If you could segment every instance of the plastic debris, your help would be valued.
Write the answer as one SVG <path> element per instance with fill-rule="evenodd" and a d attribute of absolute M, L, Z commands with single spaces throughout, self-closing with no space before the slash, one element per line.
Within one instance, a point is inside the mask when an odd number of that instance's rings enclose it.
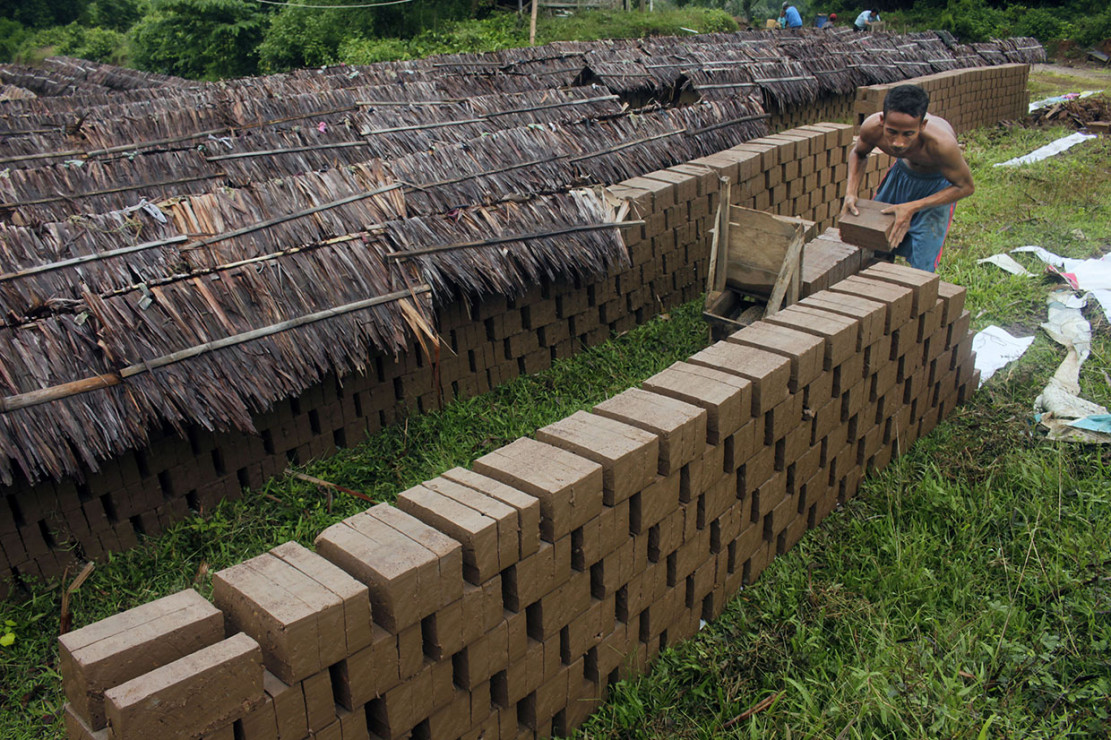
<path fill-rule="evenodd" d="M 1032 253 L 1048 265 L 1054 273 L 1062 277 L 1075 290 L 1088 292 L 1095 298 L 1102 308 L 1107 319 L 1111 322 L 1111 254 L 1105 255 L 1100 259 L 1081 260 L 1061 257 L 1038 246 L 1024 246 L 1011 250 L 1011 253 Z"/>
<path fill-rule="evenodd" d="M 1097 138 L 1096 134 L 1088 134 L 1077 132 L 1061 138 L 1028 154 L 1000 163 L 993 164 L 994 167 L 1007 166 L 1015 166 L 1037 162 L 1067 150 L 1087 139 Z"/>
<path fill-rule="evenodd" d="M 1021 276 L 1032 276 L 1033 274 L 1007 254 L 998 254 L 978 260 L 979 264 L 989 263 L 997 266 L 1009 273 Z"/>
<path fill-rule="evenodd" d="M 981 372 L 980 387 L 997 371 L 1011 362 L 1020 358 L 1034 341 L 1034 337 L 1014 337 L 1005 330 L 992 324 L 974 336 L 972 349 L 976 356 L 975 367 Z"/>

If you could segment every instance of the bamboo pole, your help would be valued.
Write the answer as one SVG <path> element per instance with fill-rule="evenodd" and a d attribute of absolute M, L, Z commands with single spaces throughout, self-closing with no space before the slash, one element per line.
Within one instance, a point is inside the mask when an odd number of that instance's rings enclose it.
<path fill-rule="evenodd" d="M 39 265 L 16 272 L 0 275 L 0 283 L 32 275 L 72 266 L 129 254 L 161 246 L 168 246 L 187 241 L 187 236 L 176 236 L 166 239 L 153 241 L 93 254 L 84 255 L 56 262 Z"/>
<path fill-rule="evenodd" d="M 341 315 L 425 293 L 431 292 L 431 286 L 423 283 L 412 290 L 404 290 L 333 307 L 292 319 L 211 341 L 124 367 L 116 372 L 99 375 L 7 397 L 0 397 L 0 414 L 58 400 L 87 392 L 120 384 L 125 379 L 214 351 L 227 348 Z"/>
<path fill-rule="evenodd" d="M 530 27 L 529 46 L 535 46 L 536 29 L 538 12 L 538 0 L 532 0 L 531 7 Z"/>
<path fill-rule="evenodd" d="M 517 241 L 523 241 L 560 235 L 636 225 L 643 225 L 645 221 L 623 221 L 610 223 L 578 225 L 547 232 L 535 232 L 498 237 L 484 240 L 448 244 L 400 252 L 392 252 L 386 255 L 390 259 L 400 260 L 422 255 L 469 248 L 476 248 Z"/>

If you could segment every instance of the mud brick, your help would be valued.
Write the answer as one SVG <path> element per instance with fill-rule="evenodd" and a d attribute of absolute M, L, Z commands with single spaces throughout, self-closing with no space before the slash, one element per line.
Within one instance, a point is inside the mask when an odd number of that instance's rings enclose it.
<path fill-rule="evenodd" d="M 605 505 L 611 506 L 628 498 L 651 481 L 659 453 L 659 441 L 654 433 L 602 416 L 579 411 L 571 416 L 537 431 L 537 440 L 569 451 L 600 464 L 603 470 L 603 500 Z"/>
<path fill-rule="evenodd" d="M 63 720 L 69 740 L 109 740 L 109 732 L 107 728 L 94 731 L 84 718 L 76 712 L 68 701 L 63 708 L 64 713 Z"/>
<path fill-rule="evenodd" d="M 324 530 L 316 539 L 316 548 L 319 553 L 368 586 L 374 620 L 394 634 L 433 612 L 441 604 L 437 592 L 441 584 L 439 557 L 423 545 L 372 515 L 369 511 L 357 514 Z"/>
<path fill-rule="evenodd" d="M 755 455 L 743 466 L 743 476 L 739 467 L 738 472 L 738 497 L 743 498 L 763 485 L 772 478 L 775 470 L 775 455 L 773 447 L 759 447 Z M 744 496 L 741 496 L 743 486 Z"/>
<path fill-rule="evenodd" d="M 823 373 L 803 389 L 803 403 L 805 408 L 813 410 L 822 406 L 832 398 L 833 394 L 833 373 Z"/>
<path fill-rule="evenodd" d="M 500 572 L 498 521 L 424 486 L 415 486 L 399 494 L 395 505 L 403 511 L 447 534 L 462 544 L 463 576 L 472 583 L 480 584 Z"/>
<path fill-rule="evenodd" d="M 287 683 L 294 683 L 323 670 L 347 655 L 346 640 L 337 638 L 345 635 L 343 602 L 338 596 L 298 570 L 268 552 L 216 573 L 213 579 L 213 601 L 224 612 L 232 629 L 246 633 L 261 644 L 267 669 Z"/>
<path fill-rule="evenodd" d="M 944 311 L 942 317 L 942 326 L 948 326 L 955 322 L 964 310 L 966 291 L 964 287 L 941 281 L 938 285 L 938 297 L 944 301 Z"/>
<path fill-rule="evenodd" d="M 463 601 L 460 599 L 438 610 L 421 622 L 423 649 L 427 656 L 437 661 L 446 659 L 463 648 L 464 614 Z"/>
<path fill-rule="evenodd" d="M 727 341 L 737 344 L 766 350 L 786 357 L 790 360 L 791 378 L 789 390 L 793 393 L 803 386 L 811 382 L 821 374 L 824 348 L 822 339 L 809 334 L 763 321 L 759 321 L 730 335 Z"/>
<path fill-rule="evenodd" d="M 760 154 L 760 160 L 759 167 L 760 171 L 766 171 L 778 166 L 782 160 L 780 157 L 780 150 L 776 143 L 766 141 L 762 139 L 755 139 L 734 147 L 729 151 L 740 152 L 755 152 Z"/>
<path fill-rule="evenodd" d="M 198 735 L 230 724 L 263 699 L 262 653 L 258 644 L 246 635 L 238 634 L 104 691 L 106 713 L 113 737 L 117 739 Z"/>
<path fill-rule="evenodd" d="M 652 210 L 660 211 L 675 204 L 675 198 L 676 184 L 646 177 L 634 177 L 622 182 L 623 186 L 630 187 L 649 192 L 652 197 Z"/>
<path fill-rule="evenodd" d="M 64 692 L 78 714 L 85 717 L 93 731 L 105 727 L 104 691 L 220 641 L 224 636 L 224 614 L 193 590 L 185 590 L 117 614 L 59 637 L 59 653 Z"/>
<path fill-rule="evenodd" d="M 770 408 L 784 399 L 788 395 L 791 370 L 789 359 L 771 352 L 727 342 L 718 342 L 692 356 L 687 362 L 740 376 L 752 382 L 752 415 L 761 417 Z"/>
<path fill-rule="evenodd" d="M 912 291 L 908 288 L 887 282 L 874 280 L 857 276 L 852 276 L 830 287 L 829 291 L 851 295 L 886 304 L 888 309 L 885 330 L 889 333 L 901 326 L 910 318 L 913 301 Z"/>
<path fill-rule="evenodd" d="M 458 467 L 447 471 L 440 477 L 444 480 L 460 484 L 509 507 L 516 512 L 516 532 L 518 547 L 517 560 L 526 557 L 536 552 L 540 542 L 540 503 L 537 498 L 492 478 Z M 438 480 L 430 482 L 439 490 L 444 491 L 447 487 L 439 487 Z"/>
<path fill-rule="evenodd" d="M 887 309 L 885 304 L 852 295 L 824 291 L 808 297 L 799 302 L 800 305 L 842 315 L 860 321 L 860 337 L 858 351 L 874 343 L 887 331 Z"/>
<path fill-rule="evenodd" d="M 970 312 L 965 309 L 960 315 L 949 327 L 946 346 L 952 347 L 966 341 L 970 343 L 969 330 L 971 318 Z"/>
<path fill-rule="evenodd" d="M 516 487 L 540 500 L 542 538 L 553 542 L 566 535 L 600 512 L 603 499 L 603 470 L 601 465 L 562 449 L 526 438 L 522 438 L 473 462 L 475 471 Z"/>
<path fill-rule="evenodd" d="M 935 274 L 912 268 L 907 266 L 890 263 L 877 263 L 864 270 L 859 275 L 864 278 L 880 280 L 911 288 L 913 297 L 911 316 L 919 316 L 933 308 L 937 299 L 940 280 Z"/>
<path fill-rule="evenodd" d="M 707 412 L 700 408 L 672 398 L 633 388 L 594 406 L 594 413 L 637 427 L 655 434 L 659 437 L 658 472 L 662 475 L 670 475 L 699 454 L 706 442 Z"/>
<path fill-rule="evenodd" d="M 398 632 L 395 638 L 398 674 L 401 682 L 409 680 L 424 667 L 424 649 L 422 623 L 413 624 Z"/>
<path fill-rule="evenodd" d="M 657 476 L 656 480 L 630 499 L 630 531 L 635 534 L 642 534 L 677 508 L 680 500 L 680 492 L 681 472 L 677 471 L 667 476 Z"/>
<path fill-rule="evenodd" d="M 282 740 L 300 740 L 305 737 L 308 730 L 304 693 L 300 682 L 291 686 L 285 683 L 268 671 L 263 670 L 264 702 L 271 703 L 277 727 L 277 739 Z"/>
<path fill-rule="evenodd" d="M 555 546 L 545 541 L 535 553 L 523 559 L 502 574 L 503 596 L 507 608 L 513 611 L 521 611 L 552 589 L 554 582 L 554 568 Z"/>
<path fill-rule="evenodd" d="M 333 701 L 332 688 L 329 673 L 326 671 L 306 678 L 301 684 L 305 699 L 307 722 L 310 733 L 318 732 L 335 722 L 337 708 Z"/>
<path fill-rule="evenodd" d="M 462 549 L 459 543 L 442 533 L 394 507 L 383 503 L 368 509 L 365 513 L 392 527 L 426 548 L 437 557 L 440 583 L 436 590 L 440 597 L 437 607 L 441 607 L 462 597 Z"/>
<path fill-rule="evenodd" d="M 703 196 L 718 192 L 719 186 L 719 177 L 716 171 L 711 168 L 691 163 L 684 163 L 669 168 L 670 171 L 695 177 L 697 182 L 697 196 Z"/>
<path fill-rule="evenodd" d="M 768 445 L 773 445 L 792 429 L 799 427 L 804 423 L 802 397 L 801 393 L 790 396 L 765 414 L 764 443 Z"/>
<path fill-rule="evenodd" d="M 440 529 L 464 543 L 464 562 L 465 572 L 476 567 L 473 562 L 477 557 L 477 550 L 468 555 L 468 543 L 462 537 L 485 539 L 493 537 L 493 555 L 483 572 L 490 571 L 479 577 L 478 583 L 485 582 L 496 575 L 496 571 L 500 571 L 518 560 L 521 552 L 519 538 L 519 515 L 516 509 L 496 498 L 444 477 L 424 482 L 423 487 L 441 496 L 448 502 L 447 507 L 453 509 L 456 505 L 464 507 L 465 511 L 459 511 L 459 522 L 444 521 Z M 455 531 L 468 521 L 478 526 L 483 533 L 470 535 Z M 494 528 L 492 533 L 486 533 L 487 526 Z M 476 540 L 470 546 L 475 547 L 480 543 Z M 441 514 L 438 519 L 445 519 Z"/>
<path fill-rule="evenodd" d="M 643 176 L 647 179 L 656 180 L 671 185 L 674 189 L 676 201 L 680 203 L 686 203 L 698 196 L 698 180 L 695 176 L 672 169 L 653 171 Z"/>
<path fill-rule="evenodd" d="M 631 201 L 631 205 L 633 212 L 642 217 L 646 214 L 652 212 L 652 191 L 642 188 L 634 187 L 625 183 L 612 185 L 607 188 L 612 195 L 618 199 Z"/>
<path fill-rule="evenodd" d="M 336 701 L 348 710 L 355 710 L 399 683 L 400 677 L 398 669 L 399 656 L 397 639 L 375 624 L 371 644 L 352 654 L 329 668 Z"/>
<path fill-rule="evenodd" d="M 751 406 L 751 382 L 744 378 L 710 368 L 677 361 L 668 368 L 645 381 L 641 386 L 646 390 L 701 407 L 707 411 L 707 441 L 711 444 L 718 444 L 721 439 L 734 433 L 744 420 L 749 418 Z"/>
<path fill-rule="evenodd" d="M 864 354 L 857 353 L 850 356 L 834 369 L 834 383 L 833 392 L 834 396 L 842 394 L 845 388 L 859 383 L 865 376 L 864 370 L 865 362 Z"/>
<path fill-rule="evenodd" d="M 784 180 L 782 167 L 777 167 L 769 170 L 764 173 L 765 175 L 764 187 L 770 190 L 780 185 Z"/>
<path fill-rule="evenodd" d="M 844 316 L 795 304 L 764 320 L 769 323 L 790 328 L 822 338 L 825 344 L 824 361 L 826 369 L 836 367 L 857 350 L 860 329 L 859 322 Z"/>

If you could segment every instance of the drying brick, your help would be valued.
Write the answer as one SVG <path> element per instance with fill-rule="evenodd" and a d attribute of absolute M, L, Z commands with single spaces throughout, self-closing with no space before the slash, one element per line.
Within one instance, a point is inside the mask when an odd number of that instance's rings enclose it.
<path fill-rule="evenodd" d="M 59 654 L 64 690 L 77 715 L 81 716 L 94 731 L 105 727 L 104 691 L 219 641 L 224 637 L 224 615 L 195 591 L 185 590 L 117 614 L 59 637 Z"/>

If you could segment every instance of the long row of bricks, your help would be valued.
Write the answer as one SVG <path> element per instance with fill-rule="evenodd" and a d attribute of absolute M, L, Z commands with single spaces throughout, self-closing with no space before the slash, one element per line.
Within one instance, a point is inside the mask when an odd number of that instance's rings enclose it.
<path fill-rule="evenodd" d="M 880 468 L 933 427 L 977 386 L 963 289 L 906 267 L 879 263 L 729 337 L 585 412 L 579 412 L 480 458 L 399 494 L 395 505 L 379 504 L 322 531 L 313 551 L 291 542 L 214 575 L 213 604 L 189 589 L 68 633 L 59 639 L 68 731 L 73 739 L 180 737 L 236 740 L 517 738 L 564 734 L 583 722 L 618 679 L 637 675 L 665 646 L 696 634 L 701 621 L 715 618 L 735 594 L 857 490 L 864 474 Z"/>

